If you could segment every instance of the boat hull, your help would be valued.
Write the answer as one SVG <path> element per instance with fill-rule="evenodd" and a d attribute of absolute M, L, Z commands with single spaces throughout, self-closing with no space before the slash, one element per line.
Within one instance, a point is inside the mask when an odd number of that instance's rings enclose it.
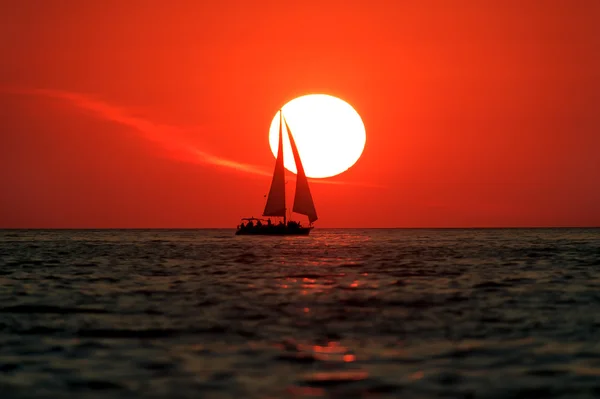
<path fill-rule="evenodd" d="M 287 236 L 308 236 L 313 227 L 304 227 L 292 228 L 273 226 L 275 227 L 248 228 L 238 229 L 235 234 L 238 235 L 264 235 Z"/>

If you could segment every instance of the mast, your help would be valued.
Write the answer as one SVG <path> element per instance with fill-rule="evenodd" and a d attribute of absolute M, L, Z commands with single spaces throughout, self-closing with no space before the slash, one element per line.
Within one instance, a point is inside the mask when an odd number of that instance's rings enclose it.
<path fill-rule="evenodd" d="M 283 120 L 282 111 L 280 110 L 279 142 L 277 156 L 270 189 L 264 211 L 262 216 L 279 216 L 284 218 L 284 224 L 287 220 L 286 215 L 285 186 L 285 173 L 283 151 Z"/>
<path fill-rule="evenodd" d="M 283 166 L 284 166 L 283 144 L 283 118 L 282 109 L 279 110 L 280 117 L 279 138 L 278 155 L 279 157 L 279 152 L 281 152 L 281 162 Z M 284 203 L 284 208 L 283 221 L 285 227 L 287 224 L 287 209 L 285 206 L 285 167 L 284 167 L 283 168 L 283 173 L 284 187 L 283 191 Z"/>

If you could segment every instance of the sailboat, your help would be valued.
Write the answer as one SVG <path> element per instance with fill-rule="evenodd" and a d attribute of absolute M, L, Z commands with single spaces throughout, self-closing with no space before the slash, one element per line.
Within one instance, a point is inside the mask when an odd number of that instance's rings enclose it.
<path fill-rule="evenodd" d="M 265 207 L 262 216 L 283 218 L 277 223 L 272 223 L 271 219 L 249 218 L 244 218 L 236 231 L 236 235 L 308 235 L 313 228 L 312 224 L 318 219 L 315 207 L 299 153 L 290 129 L 280 109 L 279 142 L 277 156 L 270 189 Z M 292 212 L 308 216 L 309 226 L 303 226 L 298 222 L 287 220 L 287 214 L 285 190 L 285 172 L 283 152 L 283 127 L 284 123 L 286 128 L 293 154 L 297 171 L 296 187 Z"/>

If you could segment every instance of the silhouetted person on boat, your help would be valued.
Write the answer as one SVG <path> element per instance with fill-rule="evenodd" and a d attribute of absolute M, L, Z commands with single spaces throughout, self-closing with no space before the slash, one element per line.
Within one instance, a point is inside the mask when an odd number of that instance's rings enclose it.
<path fill-rule="evenodd" d="M 262 227 L 262 223 L 259 219 L 256 224 L 257 229 L 258 228 Z"/>
<path fill-rule="evenodd" d="M 271 219 L 268 219 L 267 222 L 267 226 L 269 227 L 273 226 L 272 225 Z"/>
<path fill-rule="evenodd" d="M 249 222 L 248 220 L 247 227 L 248 228 L 253 228 L 254 226 L 253 222 L 251 219 Z"/>

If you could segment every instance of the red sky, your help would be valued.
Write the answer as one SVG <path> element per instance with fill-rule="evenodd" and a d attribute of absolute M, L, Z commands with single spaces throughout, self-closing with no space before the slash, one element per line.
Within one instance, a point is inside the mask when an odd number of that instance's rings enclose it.
<path fill-rule="evenodd" d="M 361 114 L 368 135 L 363 157 L 347 172 L 329 180 L 343 184 L 311 184 L 321 227 L 600 226 L 600 1 L 560 1 L 249 1 L 13 1 L 0 2 L 0 227 L 233 227 L 245 216 L 261 214 L 274 162 L 268 143 L 268 127 L 277 109 L 295 96 L 323 92 L 347 100 Z"/>

